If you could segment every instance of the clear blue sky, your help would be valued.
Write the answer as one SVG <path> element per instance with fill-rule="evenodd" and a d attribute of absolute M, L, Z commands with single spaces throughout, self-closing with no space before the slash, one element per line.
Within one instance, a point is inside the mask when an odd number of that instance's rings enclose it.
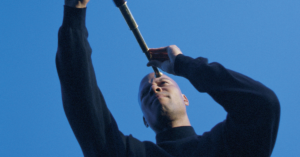
<path fill-rule="evenodd" d="M 228 68 L 244 74 L 263 83 L 276 93 L 281 103 L 281 119 L 277 140 L 272 157 L 300 157 L 300 115 L 300 21 L 300 0 L 230 1 L 216 0 L 212 1 L 196 0 L 185 1 L 181 0 L 129 0 L 128 4 L 149 47 L 160 47 L 175 44 L 180 48 L 184 54 L 193 57 L 206 57 L 211 62 L 216 61 Z M 1 2 L 0 17 L 0 73 L 0 156 L 7 157 L 79 157 L 83 155 L 65 116 L 62 105 L 60 86 L 55 65 L 55 57 L 57 46 L 57 33 L 62 21 L 64 0 L 48 1 L 35 0 L 27 1 L 15 0 Z M 91 0 L 88 5 L 87 16 L 87 26 L 90 35 L 89 39 L 93 52 L 92 57 L 99 85 L 106 99 L 108 106 L 115 118 L 121 131 L 126 135 L 131 134 L 138 139 L 154 141 L 155 135 L 151 129 L 146 129 L 142 121 L 142 115 L 137 100 L 137 92 L 139 83 L 142 77 L 152 69 L 145 67 L 147 61 L 119 11 L 114 5 L 112 0 Z M 190 100 L 188 112 L 191 122 L 198 134 L 208 131 L 217 123 L 225 119 L 226 112 L 206 94 L 199 94 L 185 78 L 173 77 Z"/>

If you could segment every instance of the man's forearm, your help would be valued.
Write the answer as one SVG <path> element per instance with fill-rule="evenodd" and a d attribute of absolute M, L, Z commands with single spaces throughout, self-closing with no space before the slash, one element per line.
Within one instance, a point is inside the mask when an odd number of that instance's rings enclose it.
<path fill-rule="evenodd" d="M 259 104 L 249 104 L 248 102 L 242 101 L 250 97 L 255 96 L 259 99 L 264 99 L 270 102 L 274 101 L 278 101 L 276 96 L 270 89 L 266 87 L 262 84 L 246 76 L 228 69 L 224 68 L 221 64 L 217 63 L 208 63 L 208 59 L 200 57 L 196 59 L 191 58 L 187 56 L 180 54 L 176 59 L 174 69 L 177 75 L 183 76 L 189 80 L 199 92 L 205 92 L 209 94 L 226 109 L 233 108 L 240 106 L 246 107 L 248 105 L 254 109 L 259 109 L 254 106 L 263 107 Z M 241 97 L 236 97 L 233 99 L 227 99 L 225 95 L 218 97 L 214 95 L 221 94 L 227 94 L 226 93 L 234 95 L 239 93 Z M 226 99 L 226 103 L 225 100 L 222 99 Z M 227 107 L 226 105 L 230 105 Z M 241 110 L 238 111 L 241 112 Z"/>
<path fill-rule="evenodd" d="M 188 79 L 199 92 L 206 92 L 217 102 L 224 107 L 228 114 L 226 121 L 224 123 L 223 135 L 226 139 L 224 144 L 229 146 L 233 154 L 237 156 L 269 156 L 271 153 L 275 143 L 279 123 L 280 109 L 279 103 L 277 98 L 273 91 L 256 81 L 255 81 L 248 77 L 225 68 L 220 63 L 208 63 L 207 59 L 203 58 L 194 59 L 183 55 L 178 55 L 176 58 L 174 67 L 175 73 Z"/>
<path fill-rule="evenodd" d="M 76 9 L 71 7 L 65 6 L 63 23 L 59 30 L 58 39 L 58 49 L 56 57 L 56 65 L 61 85 L 61 89 L 64 109 L 72 129 L 83 151 L 84 155 L 88 155 L 90 153 L 96 153 L 90 145 L 90 143 L 96 146 L 97 145 L 94 140 L 95 138 L 91 128 L 93 125 L 89 115 L 93 115 L 91 107 L 91 100 L 94 95 L 90 95 L 92 89 L 89 89 L 89 87 L 95 88 L 96 84 L 94 83 L 93 72 L 90 55 L 91 51 L 87 39 L 87 31 L 85 25 L 85 9 Z"/>
<path fill-rule="evenodd" d="M 86 9 L 81 9 L 65 6 L 63 24 L 59 30 L 58 47 L 56 58 L 56 64 L 61 86 L 64 110 L 74 133 L 80 145 L 85 156 L 121 156 L 117 154 L 124 154 L 125 150 L 123 149 L 122 136 L 119 132 L 117 125 L 113 117 L 107 107 L 103 96 L 97 84 L 96 78 L 91 58 L 91 48 L 87 39 L 88 33 L 85 24 L 85 13 Z M 113 146 L 112 145 L 116 144 L 120 147 Z M 106 149 L 109 147 L 114 149 Z"/>

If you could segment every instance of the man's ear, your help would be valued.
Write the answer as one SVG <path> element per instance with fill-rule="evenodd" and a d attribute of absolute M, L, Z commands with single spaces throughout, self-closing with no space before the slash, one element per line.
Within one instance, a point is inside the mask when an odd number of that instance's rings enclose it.
<path fill-rule="evenodd" d="M 149 125 L 146 120 L 144 116 L 143 119 L 144 124 L 146 127 L 147 129 L 149 126 Z"/>
<path fill-rule="evenodd" d="M 189 106 L 189 101 L 185 95 L 183 93 L 182 95 L 183 99 L 186 106 Z"/>

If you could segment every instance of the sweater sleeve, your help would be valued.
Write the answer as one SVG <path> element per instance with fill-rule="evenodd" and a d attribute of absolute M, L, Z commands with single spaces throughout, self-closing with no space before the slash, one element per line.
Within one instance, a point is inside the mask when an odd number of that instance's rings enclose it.
<path fill-rule="evenodd" d="M 104 157 L 117 156 L 122 157 L 131 152 L 131 154 L 138 154 L 135 156 L 142 156 L 144 146 L 137 140 L 130 136 L 125 136 L 120 132 L 114 119 L 107 107 L 103 96 L 97 85 L 96 79 L 92 63 L 91 56 L 92 51 L 87 39 L 88 33 L 85 24 L 85 19 L 86 9 L 78 9 L 65 6 L 64 13 L 63 23 L 59 30 L 58 37 L 58 48 L 56 56 L 56 65 L 60 81 L 63 104 L 64 110 L 71 127 L 80 145 L 84 155 L 89 157 L 98 156 L 106 156 Z M 132 149 L 132 145 L 138 145 Z"/>
<path fill-rule="evenodd" d="M 176 74 L 187 78 L 198 91 L 207 93 L 218 103 L 223 106 L 228 114 L 226 119 L 221 126 L 222 126 L 222 139 L 224 147 L 230 152 L 230 156 L 270 156 L 274 147 L 275 142 L 279 125 L 280 109 L 279 101 L 273 91 L 266 87 L 262 84 L 248 77 L 241 74 L 225 68 L 220 63 L 208 63 L 207 59 L 201 57 L 194 59 L 181 54 L 176 57 L 174 68 Z"/>

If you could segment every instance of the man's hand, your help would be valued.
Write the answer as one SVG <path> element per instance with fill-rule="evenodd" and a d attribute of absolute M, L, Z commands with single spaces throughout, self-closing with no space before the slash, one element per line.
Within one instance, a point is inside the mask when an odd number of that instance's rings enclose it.
<path fill-rule="evenodd" d="M 90 0 L 65 0 L 65 5 L 70 7 L 77 8 L 86 8 L 86 6 L 89 1 Z"/>
<path fill-rule="evenodd" d="M 175 75 L 174 69 L 174 65 L 175 59 L 177 55 L 182 54 L 181 50 L 175 45 L 170 45 L 170 46 L 159 48 L 153 49 L 149 49 L 149 54 L 150 52 L 151 59 L 148 63 L 147 66 L 152 66 L 157 67 L 166 72 Z"/>

